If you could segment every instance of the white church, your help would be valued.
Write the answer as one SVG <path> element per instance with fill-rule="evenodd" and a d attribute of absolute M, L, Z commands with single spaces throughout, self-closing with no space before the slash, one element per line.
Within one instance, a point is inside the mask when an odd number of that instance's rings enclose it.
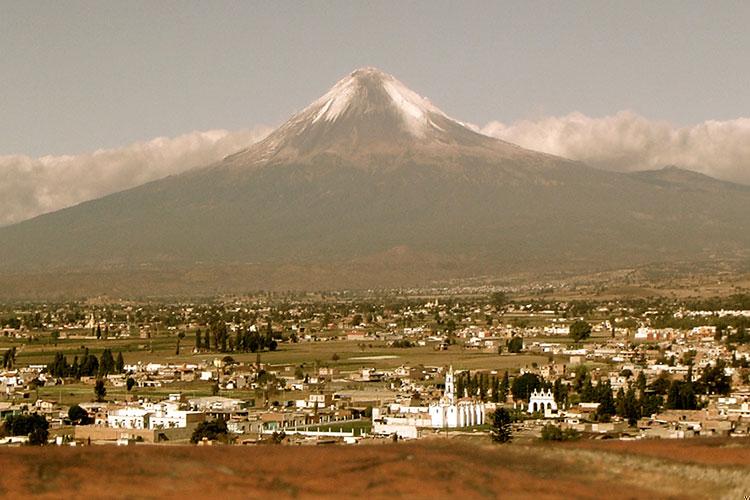
<path fill-rule="evenodd" d="M 531 394 L 529 399 L 529 403 L 527 411 L 530 414 L 539 412 L 544 413 L 545 417 L 551 417 L 556 415 L 558 411 L 558 407 L 553 394 L 550 389 L 545 390 L 541 389 L 538 390 L 534 389 Z"/>
<path fill-rule="evenodd" d="M 480 425 L 485 422 L 485 404 L 480 401 L 473 398 L 463 398 L 456 400 L 454 375 L 452 365 L 445 377 L 445 385 L 443 397 L 438 401 L 429 405 L 429 413 L 431 421 L 431 427 L 436 428 L 454 428 Z"/>
<path fill-rule="evenodd" d="M 486 404 L 473 397 L 457 398 L 455 392 L 455 378 L 452 365 L 446 375 L 443 396 L 437 401 L 431 403 L 427 406 L 419 405 L 392 403 L 386 410 L 385 414 L 381 408 L 373 408 L 373 434 L 395 434 L 403 438 L 419 438 L 420 429 L 428 428 L 435 429 L 448 429 L 466 427 L 484 424 L 485 420 Z"/>

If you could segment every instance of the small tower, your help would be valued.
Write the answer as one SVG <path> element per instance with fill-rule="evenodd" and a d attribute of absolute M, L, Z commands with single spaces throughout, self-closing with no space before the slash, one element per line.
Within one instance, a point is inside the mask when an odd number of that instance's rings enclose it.
<path fill-rule="evenodd" d="M 454 375 L 452 365 L 451 365 L 446 375 L 445 380 L 445 385 L 444 396 L 450 405 L 454 404 L 455 398 L 455 394 Z"/>

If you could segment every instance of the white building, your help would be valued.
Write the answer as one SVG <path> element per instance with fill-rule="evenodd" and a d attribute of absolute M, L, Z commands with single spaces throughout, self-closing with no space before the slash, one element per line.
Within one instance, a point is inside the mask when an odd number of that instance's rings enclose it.
<path fill-rule="evenodd" d="M 532 393 L 529 400 L 528 413 L 544 412 L 545 416 L 552 416 L 557 414 L 558 408 L 551 390 L 541 390 L 537 391 L 536 388 Z"/>
<path fill-rule="evenodd" d="M 109 411 L 107 418 L 107 426 L 115 428 L 130 429 L 148 429 L 151 412 L 145 409 L 136 407 L 125 407 Z"/>
<path fill-rule="evenodd" d="M 179 409 L 179 406 L 173 403 L 162 403 L 155 406 L 149 419 L 148 428 L 153 430 L 154 429 L 185 428 L 190 424 L 197 423 L 202 421 L 206 418 L 203 413 L 198 411 L 192 411 Z"/>

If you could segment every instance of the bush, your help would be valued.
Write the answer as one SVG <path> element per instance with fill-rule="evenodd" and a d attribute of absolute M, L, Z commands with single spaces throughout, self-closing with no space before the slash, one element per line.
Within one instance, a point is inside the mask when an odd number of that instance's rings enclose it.
<path fill-rule="evenodd" d="M 545 441 L 568 441 L 580 439 L 580 433 L 573 429 L 567 429 L 563 430 L 559 427 L 553 424 L 547 424 L 542 428 L 541 439 Z"/>
<path fill-rule="evenodd" d="M 393 341 L 391 346 L 395 348 L 409 348 L 414 347 L 415 344 L 411 342 L 411 341 L 407 339 L 402 339 L 404 340 L 397 340 Z"/>
<path fill-rule="evenodd" d="M 197 443 L 205 438 L 209 440 L 226 440 L 228 432 L 226 422 L 222 419 L 217 419 L 217 420 L 201 422 L 194 431 L 191 437 L 191 443 Z"/>

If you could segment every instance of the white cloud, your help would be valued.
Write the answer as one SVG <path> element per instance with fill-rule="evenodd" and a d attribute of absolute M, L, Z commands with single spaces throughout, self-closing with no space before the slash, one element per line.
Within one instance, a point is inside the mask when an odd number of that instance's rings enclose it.
<path fill-rule="evenodd" d="M 49 156 L 36 158 L 20 155 L 0 156 L 0 226 L 17 222 L 44 213 L 56 210 L 197 167 L 208 165 L 257 141 L 268 133 L 268 129 L 260 127 L 255 129 L 232 132 L 221 130 L 189 133 L 173 138 L 162 137 L 116 149 L 100 150 L 90 153 L 68 156 Z"/>
<path fill-rule="evenodd" d="M 631 171 L 660 168 L 669 164 L 701 172 L 714 177 L 735 182 L 750 184 L 750 118 L 741 118 L 725 121 L 708 121 L 690 127 L 676 127 L 666 122 L 652 121 L 629 111 L 623 111 L 611 116 L 596 119 L 576 112 L 560 117 L 547 117 L 534 120 L 526 120 L 507 125 L 497 122 L 492 122 L 481 128 L 481 132 L 529 148 L 581 161 L 600 168 L 621 171 Z"/>

